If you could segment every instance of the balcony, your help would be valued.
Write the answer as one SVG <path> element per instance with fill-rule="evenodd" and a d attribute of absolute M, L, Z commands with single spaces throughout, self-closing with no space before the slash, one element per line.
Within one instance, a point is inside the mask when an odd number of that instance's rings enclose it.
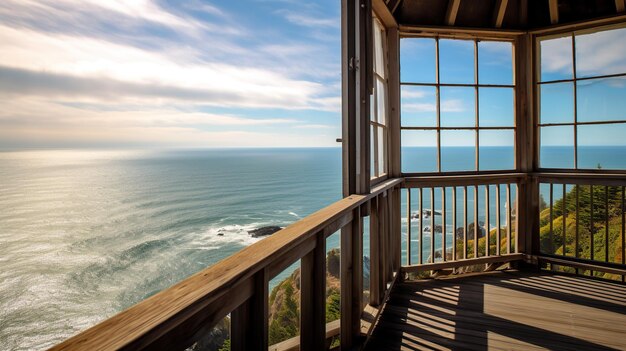
<path fill-rule="evenodd" d="M 199 341 L 228 316 L 231 350 L 341 350 L 496 349 L 574 349 L 605 350 L 626 348 L 626 266 L 625 169 L 609 157 L 603 168 L 586 158 L 584 140 L 612 139 L 612 133 L 588 133 L 598 126 L 620 130 L 626 123 L 626 117 L 612 116 L 614 99 L 585 96 L 585 82 L 624 78 L 626 72 L 584 74 L 576 46 L 579 36 L 625 28 L 624 1 L 594 1 L 595 7 L 572 1 L 421 1 L 343 0 L 342 4 L 343 150 L 344 199 L 317 212 L 54 347 L 53 350 L 177 350 L 196 349 Z M 297 336 L 270 340 L 270 280 L 293 265 L 299 265 L 297 304 Z M 418 38 L 432 46 L 434 78 L 403 78 L 401 65 L 402 40 Z M 495 83 L 481 81 L 480 64 L 483 42 L 498 42 L 508 47 L 511 81 Z M 459 40 L 472 49 L 469 82 L 445 82 L 444 40 Z M 339 320 L 327 320 L 328 247 L 327 237 L 340 236 L 338 279 L 340 294 Z M 556 39 L 565 41 L 572 71 L 565 77 L 542 75 L 541 65 Z M 431 107 L 409 123 L 401 91 L 405 87 L 423 87 L 434 91 Z M 490 121 L 480 96 L 485 89 L 496 89 L 509 95 L 510 120 Z M 443 95 L 451 88 L 464 90 L 473 100 L 473 116 L 467 122 L 462 115 L 447 115 Z M 507 164 L 485 167 L 486 148 L 494 133 L 507 136 Z M 467 158 L 452 162 L 445 156 L 456 137 L 464 134 L 472 141 Z M 548 135 L 563 137 L 566 158 L 554 157 Z M 585 99 L 603 106 L 604 115 L 587 118 L 590 107 L 579 102 Z M 425 149 L 434 152 L 429 168 L 423 170 Z M 561 87 L 548 107 L 549 87 Z M 423 140 L 432 140 L 431 149 L 424 148 Z M 571 109 L 571 118 L 559 112 Z M 424 97 L 414 92 L 403 97 Z"/>

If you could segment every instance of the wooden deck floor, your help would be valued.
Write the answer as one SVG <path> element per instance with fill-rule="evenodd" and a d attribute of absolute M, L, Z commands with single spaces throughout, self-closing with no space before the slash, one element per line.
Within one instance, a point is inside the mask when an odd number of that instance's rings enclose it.
<path fill-rule="evenodd" d="M 515 350 L 626 350 L 626 286 L 565 275 L 507 271 L 476 274 L 460 277 L 401 283 L 395 287 L 369 342 L 365 350 Z"/>

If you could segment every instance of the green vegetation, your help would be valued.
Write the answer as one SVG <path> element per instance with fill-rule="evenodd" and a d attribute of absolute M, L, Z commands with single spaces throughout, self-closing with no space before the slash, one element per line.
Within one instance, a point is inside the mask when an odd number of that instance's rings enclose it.
<path fill-rule="evenodd" d="M 478 247 L 477 249 L 479 257 L 487 255 L 495 255 L 497 252 L 497 229 L 490 230 L 489 235 L 489 251 L 487 254 L 486 249 L 487 239 L 485 233 L 485 229 L 481 226 L 478 232 Z M 467 258 L 474 258 L 474 223 L 468 224 Z M 500 227 L 501 232 L 500 249 L 500 253 L 507 253 L 507 226 Z M 457 251 L 457 259 L 463 259 L 463 244 L 462 237 L 459 238 L 459 232 L 462 233 L 462 228 L 457 228 L 457 235 L 456 247 Z M 513 223 L 511 234 L 511 252 L 513 252 L 516 238 L 515 227 L 515 223 Z M 448 258 L 451 259 L 451 253 L 448 253 Z"/>
<path fill-rule="evenodd" d="M 230 339 L 227 339 L 224 343 L 219 349 L 218 351 L 230 351 L 231 349 L 231 344 Z"/>
<path fill-rule="evenodd" d="M 300 309 L 300 269 L 298 268 L 288 277 L 271 290 L 269 301 L 269 344 L 272 345 L 289 339 L 299 335 Z M 340 270 L 340 252 L 337 248 L 328 252 L 326 260 L 327 264 L 326 291 L 326 322 L 330 322 L 340 318 L 340 282 L 339 278 Z"/>
<path fill-rule="evenodd" d="M 540 213 L 540 246 L 542 252 L 596 260 L 621 263 L 624 252 L 621 235 L 622 227 L 622 187 L 593 186 L 593 197 L 591 186 L 575 186 L 566 194 L 565 199 L 559 199 L 553 203 L 552 216 L 549 208 L 544 208 Z M 594 276 L 610 279 L 615 279 L 620 277 L 595 271 Z M 576 194 L 577 190 L 579 207 L 577 215 L 576 211 Z M 576 254 L 576 232 L 578 228 L 578 251 Z M 552 217 L 552 235 L 550 235 L 550 221 Z M 607 212 L 608 214 L 608 243 L 607 240 Z M 567 271 L 571 270 L 564 267 L 560 270 Z"/>
<path fill-rule="evenodd" d="M 299 301 L 295 296 L 296 287 L 299 291 L 299 268 L 290 276 L 284 280 L 272 290 L 270 297 L 269 344 L 272 345 L 291 338 L 299 334 L 299 322 L 300 318 Z"/>

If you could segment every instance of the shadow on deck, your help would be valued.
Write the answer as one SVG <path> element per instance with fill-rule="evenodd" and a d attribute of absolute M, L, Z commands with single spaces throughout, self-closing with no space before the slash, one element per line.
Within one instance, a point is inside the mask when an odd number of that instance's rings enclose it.
<path fill-rule="evenodd" d="M 626 285 L 558 274 L 511 271 L 494 272 L 435 279 L 406 282 L 396 285 L 365 350 L 479 350 L 496 349 L 519 350 L 553 349 L 560 350 L 626 350 Z"/>

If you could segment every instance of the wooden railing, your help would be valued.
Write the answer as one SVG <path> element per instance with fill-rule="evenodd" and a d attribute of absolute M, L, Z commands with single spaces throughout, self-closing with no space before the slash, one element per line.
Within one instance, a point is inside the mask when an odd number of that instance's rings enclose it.
<path fill-rule="evenodd" d="M 538 215 L 540 228 L 537 236 L 540 253 L 537 257 L 539 263 L 549 265 L 550 269 L 558 269 L 601 278 L 626 280 L 626 178 L 620 175 L 604 174 L 580 174 L 543 173 L 535 175 L 541 197 L 541 205 Z"/>
<path fill-rule="evenodd" d="M 400 268 L 402 272 L 432 271 L 483 264 L 497 264 L 520 260 L 546 268 L 604 278 L 626 280 L 626 178 L 617 174 L 587 173 L 507 173 L 453 176 L 406 177 L 403 187 L 403 251 L 405 265 Z M 520 199 L 534 199 L 524 203 Z"/>
<path fill-rule="evenodd" d="M 268 284 L 270 279 L 298 260 L 301 260 L 300 350 L 324 350 L 327 337 L 325 314 L 326 292 L 326 238 L 341 229 L 341 316 L 340 321 L 341 349 L 348 349 L 360 342 L 359 338 L 370 331 L 379 312 L 379 308 L 395 277 L 400 265 L 400 242 L 399 218 L 393 215 L 399 212 L 400 186 L 402 179 L 392 179 L 379 184 L 368 195 L 353 195 L 343 199 L 246 248 L 235 254 L 52 348 L 52 350 L 184 350 L 212 329 L 214 325 L 230 314 L 232 350 L 268 350 Z M 370 301 L 364 312 L 362 301 L 363 233 L 363 217 L 370 214 Z"/>
<path fill-rule="evenodd" d="M 528 178 L 522 173 L 424 177 L 405 178 L 405 203 L 406 215 L 404 228 L 405 266 L 401 267 L 404 272 L 415 272 L 490 263 L 501 263 L 523 259 L 523 255 L 518 252 L 518 236 L 517 215 L 518 203 L 517 198 L 518 186 Z"/>

